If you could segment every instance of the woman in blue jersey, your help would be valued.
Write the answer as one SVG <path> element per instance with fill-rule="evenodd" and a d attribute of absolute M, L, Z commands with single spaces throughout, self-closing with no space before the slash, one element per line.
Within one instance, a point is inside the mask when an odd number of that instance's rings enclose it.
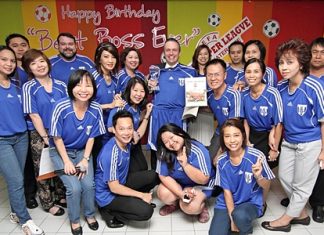
<path fill-rule="evenodd" d="M 142 57 L 140 52 L 137 48 L 129 47 L 131 48 L 126 48 L 121 52 L 120 56 L 121 68 L 122 68 L 117 77 L 118 82 L 117 84 L 116 93 L 123 93 L 125 90 L 128 82 L 131 78 L 138 77 L 144 80 L 145 80 L 145 78 L 144 74 L 139 71 L 138 72 L 138 68 L 142 63 Z"/>
<path fill-rule="evenodd" d="M 246 43 L 245 43 L 243 51 L 244 55 L 244 63 L 248 61 L 250 59 L 255 58 L 261 60 L 261 61 L 265 61 L 266 53 L 266 49 L 263 43 L 259 40 L 250 40 Z M 263 78 L 264 83 L 274 87 L 278 86 L 277 85 L 278 80 L 275 70 L 270 67 L 266 66 L 266 69 Z M 239 88 L 237 89 L 242 90 L 246 85 L 246 81 L 245 76 L 243 76 L 239 73 L 244 73 L 243 71 L 238 73 L 238 78 L 240 79 L 234 88 Z"/>
<path fill-rule="evenodd" d="M 263 228 L 273 231 L 283 231 L 287 232 L 291 230 L 291 224 L 296 224 L 309 225 L 310 219 L 307 212 L 306 205 L 314 186 L 320 169 L 319 163 L 324 161 L 324 97 L 323 86 L 317 78 L 309 75 L 309 69 L 311 57 L 310 49 L 306 43 L 298 39 L 294 39 L 283 43 L 278 47 L 275 61 L 278 68 L 283 79 L 278 85 L 278 89 L 281 95 L 284 109 L 283 116 L 284 137 L 281 147 L 281 156 L 279 160 L 279 168 L 278 172 L 280 181 L 290 201 L 289 205 L 283 215 L 279 218 L 273 221 L 266 221 L 262 223 Z"/>
<path fill-rule="evenodd" d="M 98 45 L 96 49 L 94 58 L 95 68 L 91 69 L 90 72 L 93 76 L 95 80 L 97 89 L 95 100 L 97 102 L 100 104 L 103 111 L 103 118 L 105 125 L 107 122 L 110 110 L 116 107 L 120 107 L 125 104 L 120 95 L 115 92 L 117 84 L 117 80 L 116 75 L 118 71 L 119 61 L 119 56 L 118 51 L 114 44 L 107 42 L 103 42 Z M 93 159 L 94 169 L 96 169 L 96 159 L 103 145 L 110 139 L 112 135 L 107 132 L 107 133 L 102 136 L 96 137 L 92 153 Z"/>
<path fill-rule="evenodd" d="M 9 216 L 11 222 L 21 224 L 23 232 L 27 234 L 44 234 L 43 230 L 34 224 L 27 210 L 24 194 L 24 187 L 23 174 L 28 148 L 28 138 L 27 127 L 22 107 L 21 98 L 21 89 L 10 81 L 10 77 L 15 71 L 17 65 L 14 52 L 8 47 L 4 46 L 0 46 L 0 121 L 0 173 L 2 174 L 7 185 L 7 188 L 11 210 L 12 211 Z"/>
<path fill-rule="evenodd" d="M 148 124 L 153 105 L 151 103 L 147 103 L 147 97 L 149 92 L 144 80 L 140 78 L 136 77 L 130 80 L 129 80 L 125 90 L 122 97 L 126 102 L 125 106 L 121 108 L 116 108 L 111 111 L 109 117 L 107 125 L 108 127 L 108 131 L 113 132 L 113 127 L 112 123 L 113 117 L 117 111 L 123 109 L 129 111 L 133 116 L 134 123 L 133 144 L 131 148 L 131 156 L 130 160 L 129 173 L 133 173 L 141 171 L 147 171 L 148 169 L 147 163 L 144 155 L 142 151 L 140 140 L 144 135 Z M 157 183 L 157 176 L 156 174 L 152 180 L 152 189 Z M 143 107 L 147 107 L 144 112 L 142 111 Z"/>
<path fill-rule="evenodd" d="M 270 180 L 275 177 L 267 164 L 264 154 L 258 150 L 247 146 L 247 139 L 243 124 L 240 120 L 234 119 L 229 119 L 223 124 L 220 135 L 220 142 L 221 148 L 226 151 L 219 157 L 218 161 L 216 179 L 216 185 L 222 187 L 224 191 L 221 195 L 217 197 L 214 210 L 214 215 L 209 230 L 209 235 L 229 235 L 230 231 L 237 232 L 243 235 L 253 233 L 253 221 L 262 215 L 264 201 L 263 200 L 263 189 L 270 187 Z"/>
<path fill-rule="evenodd" d="M 266 67 L 263 61 L 255 58 L 252 58 L 246 62 L 244 67 L 245 77 L 248 87 L 242 91 L 242 95 L 244 115 L 244 124 L 246 132 L 248 144 L 261 151 L 267 157 L 269 168 L 273 168 L 278 165 L 276 160 L 279 154 L 279 146 L 282 130 L 282 120 L 283 110 L 281 97 L 279 91 L 275 88 L 266 84 L 262 81 L 266 68 Z"/>
<path fill-rule="evenodd" d="M 180 207 L 184 213 L 192 215 L 198 215 L 198 221 L 202 223 L 208 222 L 209 218 L 209 213 L 205 200 L 211 196 L 213 188 L 215 175 L 209 155 L 208 150 L 199 142 L 194 140 L 183 130 L 174 124 L 170 123 L 162 126 L 159 130 L 157 138 L 157 157 L 158 155 L 157 169 L 161 182 L 157 190 L 157 197 L 165 204 L 159 211 L 160 215 L 165 216 L 175 211 Z"/>
<path fill-rule="evenodd" d="M 28 116 L 32 122 L 34 129 L 30 131 L 30 142 L 33 164 L 36 178 L 38 177 L 41 156 L 44 145 L 49 146 L 48 131 L 50 125 L 50 121 L 52 109 L 55 102 L 67 96 L 67 92 L 65 83 L 49 77 L 51 66 L 48 58 L 41 51 L 34 49 L 29 49 L 24 55 L 22 59 L 22 65 L 31 80 L 23 85 L 23 109 L 25 114 L 28 114 Z M 64 187 L 61 181 L 58 177 L 52 179 L 42 180 L 37 181 L 38 187 L 38 195 L 42 206 L 44 210 L 56 216 L 64 215 L 64 210 L 56 205 L 55 204 L 55 200 L 60 201 L 65 199 L 65 194 Z M 52 181 L 55 187 L 51 186 Z"/>
<path fill-rule="evenodd" d="M 85 70 L 78 70 L 71 74 L 68 85 L 68 93 L 69 97 L 59 101 L 55 105 L 52 113 L 50 131 L 49 135 L 54 139 L 50 141 L 50 155 L 56 170 L 62 170 L 63 173 L 59 175 L 66 188 L 66 194 L 68 214 L 71 225 L 71 230 L 73 234 L 82 234 L 82 227 L 80 223 L 80 204 L 82 199 L 82 206 L 85 218 L 90 229 L 94 230 L 98 230 L 98 224 L 95 218 L 94 189 L 94 176 L 91 153 L 94 141 L 94 138 L 105 133 L 105 129 L 102 116 L 102 111 L 99 104 L 93 100 L 96 95 L 96 89 L 95 82 L 91 74 Z"/>

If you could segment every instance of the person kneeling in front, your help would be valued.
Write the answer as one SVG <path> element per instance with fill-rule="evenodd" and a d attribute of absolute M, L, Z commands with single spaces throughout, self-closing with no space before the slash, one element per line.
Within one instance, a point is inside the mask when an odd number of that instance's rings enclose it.
<path fill-rule="evenodd" d="M 102 150 L 98 157 L 95 179 L 96 187 L 96 198 L 102 218 L 110 228 L 116 228 L 123 227 L 125 222 L 131 220 L 142 221 L 149 220 L 153 213 L 153 206 L 150 204 L 152 200 L 152 193 L 146 191 L 147 185 L 151 184 L 150 179 L 153 179 L 148 174 L 138 178 L 136 185 L 127 183 L 127 179 L 130 159 L 130 148 L 134 130 L 132 114 L 125 110 L 121 110 L 116 113 L 113 118 L 113 132 L 115 136 L 109 140 Z"/>

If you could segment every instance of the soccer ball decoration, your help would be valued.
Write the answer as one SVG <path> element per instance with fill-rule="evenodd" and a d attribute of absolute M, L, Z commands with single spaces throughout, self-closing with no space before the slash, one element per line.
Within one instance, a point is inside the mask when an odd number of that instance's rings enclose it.
<path fill-rule="evenodd" d="M 208 21 L 207 21 L 209 25 L 215 27 L 219 25 L 221 20 L 220 16 L 215 13 L 213 13 L 208 16 Z"/>
<path fill-rule="evenodd" d="M 280 28 L 279 22 L 275 20 L 271 19 L 267 21 L 266 22 L 263 27 L 263 32 L 267 37 L 272 38 L 276 37 L 279 34 Z"/>
<path fill-rule="evenodd" d="M 51 13 L 48 7 L 44 5 L 40 5 L 36 7 L 35 12 L 35 16 L 37 20 L 43 23 L 44 23 L 50 20 L 51 16 Z"/>

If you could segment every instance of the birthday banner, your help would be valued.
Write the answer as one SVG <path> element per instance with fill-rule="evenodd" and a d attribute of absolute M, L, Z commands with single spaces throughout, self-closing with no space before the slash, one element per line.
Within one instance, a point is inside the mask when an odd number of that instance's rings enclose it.
<path fill-rule="evenodd" d="M 141 50 L 143 58 L 142 72 L 146 72 L 149 65 L 160 62 L 163 45 L 168 37 L 174 37 L 178 39 L 181 45 L 181 63 L 190 64 L 194 50 L 200 44 L 207 44 L 211 50 L 213 58 L 218 57 L 228 61 L 228 45 L 237 40 L 245 42 L 251 39 L 259 39 L 264 43 L 267 49 L 267 61 L 270 66 L 274 66 L 274 58 L 277 45 L 288 39 L 299 37 L 310 43 L 315 38 L 324 35 L 324 1 L 216 1 L 208 0 L 202 1 L 186 0 L 142 0 L 122 1 L 112 0 L 108 1 L 100 0 L 67 1 L 63 0 L 34 1 L 30 0 L 0 1 L 0 21 L 1 29 L 0 36 L 3 44 L 6 36 L 11 33 L 22 33 L 30 40 L 31 47 L 43 50 L 49 57 L 57 54 L 56 36 L 61 32 L 70 32 L 75 36 L 77 41 L 78 53 L 86 55 L 93 59 L 96 46 L 103 41 L 109 41 L 115 44 L 119 51 L 126 47 L 135 47 Z"/>

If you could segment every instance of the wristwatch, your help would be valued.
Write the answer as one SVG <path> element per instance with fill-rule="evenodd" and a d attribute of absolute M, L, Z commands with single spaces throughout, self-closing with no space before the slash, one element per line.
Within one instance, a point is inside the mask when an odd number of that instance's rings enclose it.
<path fill-rule="evenodd" d="M 86 156 L 82 157 L 88 161 L 90 160 L 90 159 L 89 155 L 88 157 Z"/>

